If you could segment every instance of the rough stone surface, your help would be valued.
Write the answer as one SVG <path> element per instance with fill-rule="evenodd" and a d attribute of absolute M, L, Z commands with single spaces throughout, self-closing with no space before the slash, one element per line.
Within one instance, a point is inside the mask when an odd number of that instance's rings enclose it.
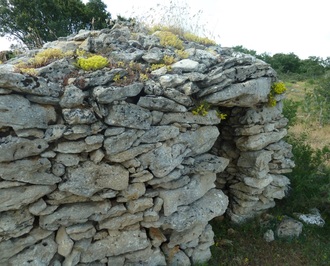
<path fill-rule="evenodd" d="M 44 151 L 49 146 L 45 140 L 39 139 L 31 140 L 23 138 L 18 138 L 9 136 L 4 138 L 0 139 L 0 148 L 2 152 L 1 151 L 0 158 L 0 162 L 7 162 L 25 158 L 33 156 L 38 155 Z"/>
<path fill-rule="evenodd" d="M 101 240 L 99 240 L 90 245 L 88 249 L 82 254 L 81 258 L 81 262 L 86 263 L 92 262 L 98 260 L 105 258 L 107 256 L 117 256 L 121 254 L 143 249 L 149 246 L 149 242 L 147 236 L 145 232 L 137 230 L 133 231 L 126 231 L 122 232 L 116 231 L 110 231 L 109 236 Z"/>
<path fill-rule="evenodd" d="M 110 63 L 102 69 L 85 71 L 75 64 L 78 56 L 68 55 L 36 69 L 36 76 L 17 72 L 17 63 L 30 61 L 39 50 L 29 51 L 0 65 L 0 265 L 103 265 L 143 265 L 147 266 L 204 264 L 211 257 L 210 246 L 214 244 L 212 227 L 208 224 L 210 220 L 226 212 L 231 220 L 238 223 L 255 216 L 275 205 L 275 199 L 281 199 L 287 192 L 290 181 L 285 175 L 293 168 L 291 146 L 284 141 L 288 120 L 282 116 L 284 95 L 275 95 L 276 106 L 270 107 L 268 103 L 271 86 L 277 79 L 275 71 L 267 64 L 250 55 L 245 55 L 217 45 L 208 46 L 182 39 L 186 59 L 174 47 L 160 43 L 159 32 L 149 35 L 142 25 L 132 21 L 116 21 L 105 30 L 83 30 L 76 34 L 45 44 L 42 49 L 59 49 L 65 53 L 80 50 L 107 58 Z M 166 63 L 166 57 L 173 57 L 173 63 L 155 70 L 156 64 Z M 206 100 L 212 105 L 199 115 L 197 111 Z"/>
<path fill-rule="evenodd" d="M 299 236 L 301 233 L 303 228 L 303 224 L 300 222 L 296 220 L 289 217 L 285 216 L 282 220 L 281 222 L 276 229 L 276 233 L 278 237 L 283 238 L 288 238 L 299 237 Z"/>
<path fill-rule="evenodd" d="M 16 210 L 31 203 L 32 203 L 45 195 L 53 191 L 57 187 L 55 186 L 30 185 L 32 186 L 21 186 L 17 187 L 5 188 L 0 190 L 0 212 L 10 210 Z"/>
<path fill-rule="evenodd" d="M 123 190 L 127 188 L 128 184 L 129 173 L 126 169 L 121 166 L 112 166 L 108 164 L 102 163 L 97 165 L 91 162 L 86 162 L 79 167 L 74 167 L 67 169 L 67 173 L 64 178 L 67 180 L 59 185 L 59 190 L 63 191 L 67 191 L 80 196 L 90 197 L 99 190 L 106 189 Z"/>
<path fill-rule="evenodd" d="M 51 163 L 47 158 L 42 158 L 35 160 L 37 159 L 32 160 L 32 159 L 19 160 L 9 163 L 0 163 L 0 175 L 2 179 L 10 181 L 18 181 L 32 184 L 43 185 L 53 185 L 62 181 L 62 179 L 52 174 L 47 173 L 51 167 Z"/>
<path fill-rule="evenodd" d="M 46 107 L 35 104 L 30 103 L 29 100 L 19 95 L 2 95 L 0 98 L 0 128 L 7 127 L 11 127 L 15 130 L 27 128 L 40 128 L 44 129 L 47 128 L 48 124 L 56 120 L 56 114 L 54 108 L 50 106 Z"/>

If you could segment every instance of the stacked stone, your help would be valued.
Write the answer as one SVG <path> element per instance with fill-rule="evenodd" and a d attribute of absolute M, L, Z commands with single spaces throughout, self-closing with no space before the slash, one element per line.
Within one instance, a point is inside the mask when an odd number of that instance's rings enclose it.
<path fill-rule="evenodd" d="M 233 221 L 239 223 L 246 220 L 267 209 L 275 206 L 275 199 L 282 199 L 286 194 L 290 181 L 284 174 L 290 172 L 294 165 L 292 158 L 291 146 L 282 139 L 287 133 L 285 127 L 287 124 L 287 119 L 282 116 L 282 103 L 280 100 L 275 107 L 271 107 L 264 105 L 253 108 L 245 108 L 237 107 L 231 110 L 231 116 L 226 126 L 223 127 L 223 132 L 227 137 L 226 142 L 220 145 L 220 153 L 228 158 L 231 157 L 231 161 L 225 173 L 220 174 L 218 180 L 218 187 L 222 187 L 226 186 L 231 199 L 229 208 L 227 212 Z"/>
<path fill-rule="evenodd" d="M 46 66 L 36 69 L 37 76 L 18 73 L 15 66 L 18 62 L 28 62 L 33 54 L 23 56 L 0 66 L 0 264 L 23 265 L 28 262 L 45 265 L 157 265 L 186 265 L 207 261 L 211 255 L 209 247 L 213 244 L 213 231 L 208 222 L 226 211 L 229 199 L 221 190 L 215 188 L 215 183 L 230 184 L 232 213 L 239 206 L 256 201 L 265 208 L 271 205 L 264 200 L 281 194 L 288 181 L 280 175 L 290 168 L 290 147 L 280 140 L 285 134 L 283 119 L 272 119 L 267 122 L 250 121 L 254 107 L 267 102 L 271 83 L 275 78 L 275 72 L 266 64 L 250 56 L 235 54 L 229 49 L 222 49 L 218 46 L 209 47 L 186 41 L 183 50 L 189 57 L 171 64 L 171 70 L 166 67 L 153 71 L 147 81 L 139 81 L 138 77 L 125 86 L 116 84 L 114 77 L 128 75 L 126 67 L 108 68 L 95 71 L 76 70 L 74 58 L 58 60 Z M 44 48 L 57 48 L 65 52 L 80 49 L 126 63 L 135 62 L 145 69 L 154 63 L 160 63 L 165 55 L 176 57 L 174 48 L 160 45 L 158 37 L 141 31 L 134 33 L 134 26 L 118 25 L 113 28 L 97 31 L 86 31 L 45 45 Z M 216 110 L 209 110 L 206 116 L 192 115 L 196 99 L 209 102 L 232 116 L 223 127 Z M 255 148 L 251 128 L 259 124 L 265 135 L 273 132 L 278 138 Z M 268 184 L 261 189 L 256 188 L 259 179 Z M 236 113 L 245 112 L 238 122 Z M 225 133 L 235 128 L 239 130 L 234 134 Z M 250 189 L 244 192 L 237 186 L 245 186 Z M 255 210 L 249 207 L 249 214 L 254 214 Z"/>

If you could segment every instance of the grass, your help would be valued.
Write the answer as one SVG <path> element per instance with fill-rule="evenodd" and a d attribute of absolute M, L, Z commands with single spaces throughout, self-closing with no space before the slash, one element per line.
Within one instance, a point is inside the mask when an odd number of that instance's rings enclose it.
<path fill-rule="evenodd" d="M 326 146 L 330 146 L 330 125 L 325 125 L 321 127 L 317 124 L 313 123 L 301 123 L 301 122 L 294 125 L 289 128 L 289 134 L 294 135 L 298 135 L 302 133 L 304 133 L 308 136 L 305 143 L 309 143 L 312 148 L 315 149 L 321 149 Z M 304 117 L 300 117 L 301 121 Z"/>
<path fill-rule="evenodd" d="M 210 222 L 216 235 L 215 239 L 216 245 L 211 246 L 212 258 L 207 265 L 212 266 L 258 265 L 263 266 L 281 266 L 285 265 L 290 266 L 308 265 L 311 266 L 330 265 L 330 241 L 329 236 L 330 226 L 328 222 L 323 228 L 317 228 L 313 226 L 309 226 L 305 225 L 302 233 L 299 238 L 282 240 L 277 239 L 268 243 L 263 239 L 263 235 L 267 228 L 273 228 L 277 222 L 277 218 L 272 218 L 267 226 L 262 225 L 260 220 L 256 219 L 246 224 L 238 226 L 227 221 L 220 221 L 216 219 Z M 278 208 L 272 212 L 280 211 Z"/>

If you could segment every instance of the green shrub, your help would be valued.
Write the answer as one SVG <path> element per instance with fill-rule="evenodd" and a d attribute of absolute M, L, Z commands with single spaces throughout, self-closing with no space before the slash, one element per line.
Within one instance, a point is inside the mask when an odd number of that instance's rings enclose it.
<path fill-rule="evenodd" d="M 54 48 L 50 48 L 48 49 L 43 50 L 39 52 L 38 52 L 32 60 L 32 65 L 35 67 L 39 67 L 47 65 L 53 61 L 69 56 L 73 56 L 73 52 L 63 53 L 63 51 L 59 49 Z"/>
<path fill-rule="evenodd" d="M 207 102 L 204 101 L 200 103 L 192 110 L 192 114 L 194 115 L 198 115 L 205 116 L 207 115 L 210 108 L 211 108 L 211 104 Z"/>
<path fill-rule="evenodd" d="M 34 57 L 30 59 L 28 63 L 19 63 L 15 65 L 16 69 L 18 72 L 27 74 L 35 76 L 37 75 L 37 70 L 36 72 L 35 68 L 39 68 L 47 65 L 55 61 L 66 57 L 70 57 L 73 56 L 73 52 L 71 52 L 63 53 L 62 50 L 54 48 L 51 48 L 40 51 Z"/>
<path fill-rule="evenodd" d="M 272 84 L 270 94 L 269 92 L 268 101 L 268 105 L 272 107 L 276 106 L 277 101 L 276 103 L 275 95 L 280 94 L 281 94 L 285 93 L 287 89 L 284 83 L 282 82 L 276 82 Z"/>
<path fill-rule="evenodd" d="M 177 56 L 181 58 L 181 59 L 185 59 L 189 57 L 189 54 L 183 50 L 176 50 L 175 52 Z"/>
<path fill-rule="evenodd" d="M 297 114 L 298 108 L 301 104 L 302 103 L 289 99 L 284 99 L 283 104 L 283 115 L 289 120 L 288 125 L 288 126 L 292 126 L 296 124 L 297 120 Z"/>
<path fill-rule="evenodd" d="M 80 68 L 86 71 L 95 70 L 101 69 L 107 66 L 109 63 L 108 59 L 100 55 L 94 55 L 87 58 L 82 57 L 78 58 L 76 65 Z"/>
<path fill-rule="evenodd" d="M 183 43 L 178 36 L 169 31 L 160 31 L 155 33 L 160 39 L 160 44 L 163 46 L 168 47 L 166 46 L 171 46 L 177 49 L 183 49 Z"/>
<path fill-rule="evenodd" d="M 287 175 L 290 179 L 292 188 L 289 199 L 291 204 L 283 204 L 291 208 L 290 212 L 300 212 L 307 211 L 311 208 L 320 208 L 323 212 L 326 208 L 329 212 L 330 200 L 329 190 L 325 190 L 330 187 L 330 171 L 329 167 L 325 165 L 325 163 L 330 153 L 329 147 L 325 147 L 322 149 L 318 149 L 314 150 L 306 141 L 307 136 L 304 133 L 299 136 L 289 136 L 288 141 L 293 147 L 292 151 L 294 156 L 295 167 L 291 173 Z"/>
<path fill-rule="evenodd" d="M 189 32 L 186 33 L 185 32 L 183 36 L 186 40 L 202 44 L 207 46 L 216 45 L 216 42 L 206 37 L 201 37 L 196 35 Z"/>

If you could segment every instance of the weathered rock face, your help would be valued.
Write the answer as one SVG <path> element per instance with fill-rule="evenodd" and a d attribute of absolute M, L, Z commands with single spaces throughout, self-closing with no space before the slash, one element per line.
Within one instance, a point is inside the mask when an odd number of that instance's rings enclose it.
<path fill-rule="evenodd" d="M 56 48 L 65 51 L 79 49 L 100 54 L 121 64 L 95 71 L 83 71 L 75 68 L 73 58 L 61 59 L 36 70 L 37 76 L 17 73 L 14 66 L 16 59 L 0 66 L 0 265 L 8 265 L 90 265 L 189 265 L 206 261 L 212 256 L 209 248 L 213 243 L 213 231 L 208 222 L 215 217 L 228 213 L 232 220 L 239 222 L 275 205 L 274 200 L 284 196 L 289 180 L 283 175 L 293 167 L 290 145 L 284 142 L 286 120 L 281 114 L 281 101 L 274 108 L 267 105 L 271 85 L 276 79 L 276 74 L 267 64 L 248 55 L 234 54 L 231 50 L 213 46 L 209 47 L 186 41 L 183 46 L 188 58 L 181 58 L 172 47 L 163 47 L 156 36 L 134 31 L 133 25 L 118 25 L 113 28 L 96 31 L 83 31 L 76 35 L 47 44 L 44 48 Z M 169 69 L 165 67 L 149 72 L 141 79 L 139 71 L 150 69 L 153 63 L 161 63 L 165 55 L 176 59 Z M 210 102 L 214 106 L 204 116 L 192 114 L 196 102 Z M 215 108 L 228 115 L 228 120 L 221 121 Z"/>

